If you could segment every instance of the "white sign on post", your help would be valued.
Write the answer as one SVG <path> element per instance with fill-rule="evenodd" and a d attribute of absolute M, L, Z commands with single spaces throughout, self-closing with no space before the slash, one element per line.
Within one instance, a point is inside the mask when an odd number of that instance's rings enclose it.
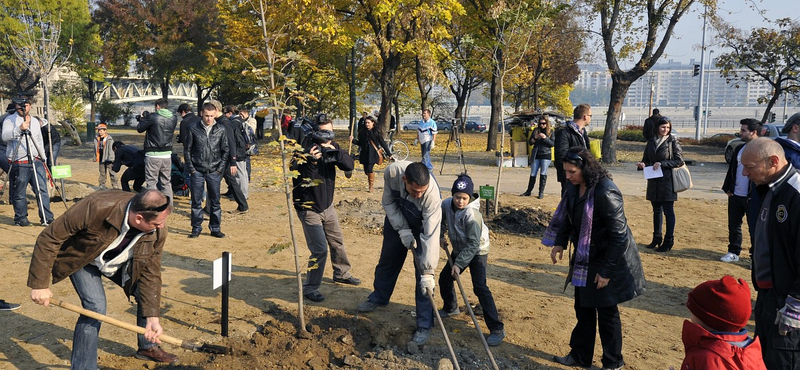
<path fill-rule="evenodd" d="M 217 288 L 221 287 L 222 283 L 223 265 L 223 258 L 218 259 L 213 261 L 213 289 L 217 289 Z M 228 275 L 227 280 L 231 282 L 231 276 L 232 268 L 231 270 L 232 262 L 232 258 L 230 258 L 228 262 Z"/>

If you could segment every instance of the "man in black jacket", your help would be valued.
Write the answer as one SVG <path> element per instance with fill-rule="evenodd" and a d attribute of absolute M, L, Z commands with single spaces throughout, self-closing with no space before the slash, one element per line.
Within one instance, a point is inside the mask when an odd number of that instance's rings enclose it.
<path fill-rule="evenodd" d="M 741 119 L 740 137 L 744 143 L 735 149 L 728 168 L 722 189 L 728 196 L 728 227 L 729 237 L 728 252 L 719 259 L 724 262 L 734 262 L 739 261 L 739 255 L 742 249 L 742 225 L 744 216 L 748 213 L 748 202 L 751 183 L 743 174 L 743 166 L 740 162 L 742 149 L 750 142 L 757 137 L 760 130 L 761 123 L 754 118 Z M 748 226 L 752 236 L 755 217 L 747 217 Z"/>
<path fill-rule="evenodd" d="M 243 195 L 245 199 L 249 198 L 249 183 L 247 167 L 247 150 L 246 125 L 245 120 L 240 113 L 238 107 L 230 106 L 225 108 L 231 109 L 231 115 L 228 116 L 234 135 L 234 139 L 236 146 L 235 150 L 236 158 L 236 166 L 237 168 L 235 176 Z"/>
<path fill-rule="evenodd" d="M 655 134 L 654 130 L 658 121 L 662 116 L 660 113 L 659 109 L 655 108 L 657 109 L 653 109 L 652 115 L 645 120 L 643 128 L 643 135 L 646 141 L 650 140 Z"/>
<path fill-rule="evenodd" d="M 561 183 L 561 195 L 563 196 L 569 182 L 566 178 L 563 166 L 563 159 L 569 149 L 577 146 L 589 149 L 589 138 L 584 128 L 590 124 L 592 115 L 591 107 L 587 104 L 580 104 L 574 109 L 573 116 L 573 121 L 566 122 L 564 126 L 555 132 L 555 143 L 554 147 L 555 153 L 555 165 L 557 172 L 557 181 Z"/>
<path fill-rule="evenodd" d="M 145 132 L 144 148 L 145 156 L 145 173 L 147 185 L 147 189 L 160 189 L 172 201 L 173 194 L 171 184 L 171 160 L 174 132 L 177 125 L 177 119 L 168 108 L 168 100 L 163 97 L 155 101 L 155 111 L 146 118 L 140 120 L 137 127 L 139 133 Z"/>
<path fill-rule="evenodd" d="M 218 112 L 216 107 L 210 103 L 203 104 L 202 121 L 189 126 L 184 145 L 184 157 L 190 176 L 191 198 L 191 221 L 192 231 L 188 238 L 197 238 L 202 230 L 203 212 L 202 201 L 203 187 L 207 187 L 207 200 L 210 211 L 209 227 L 213 237 L 222 238 L 226 235 L 220 231 L 221 219 L 220 196 L 220 185 L 223 174 L 228 168 L 229 148 L 229 143 L 226 129 L 216 122 Z"/>
<path fill-rule="evenodd" d="M 754 192 L 758 194 L 758 217 L 754 231 L 752 265 L 753 283 L 758 293 L 753 313 L 755 318 L 755 333 L 761 339 L 763 359 L 767 369 L 800 369 L 800 359 L 797 355 L 800 350 L 800 267 L 797 263 L 800 259 L 800 187 L 800 175 L 787 160 L 780 144 L 771 139 L 762 137 L 753 140 L 742 150 L 741 159 L 744 174 L 756 185 Z"/>
<path fill-rule="evenodd" d="M 182 119 L 179 125 L 179 135 L 176 142 L 180 143 L 185 144 L 185 138 L 188 133 L 188 127 L 195 123 L 200 122 L 200 117 L 194 114 L 192 108 L 189 104 L 183 103 L 178 107 L 177 111 Z"/>
<path fill-rule="evenodd" d="M 224 111 L 220 110 L 216 122 L 225 128 L 229 146 L 228 161 L 228 167 L 224 173 L 223 176 L 228 186 L 228 191 L 223 195 L 228 196 L 232 196 L 237 205 L 236 211 L 240 213 L 244 213 L 249 211 L 249 206 L 241 185 L 236 177 L 238 170 L 237 164 L 238 160 L 237 153 L 237 143 L 236 132 L 229 118 L 233 115 L 233 110 L 232 106 L 227 106 Z M 211 103 L 216 106 L 220 103 L 212 100 Z"/>
<path fill-rule="evenodd" d="M 130 193 L 131 189 L 129 182 L 133 179 L 133 190 L 138 193 L 142 191 L 142 185 L 145 180 L 145 175 L 144 152 L 131 145 L 126 145 L 121 141 L 115 141 L 112 145 L 115 155 L 115 160 L 112 166 L 112 172 L 120 172 L 121 166 L 124 165 L 128 167 L 122 175 L 120 182 L 122 190 Z"/>
<path fill-rule="evenodd" d="M 296 154 L 291 169 L 299 171 L 300 175 L 292 180 L 294 186 L 293 195 L 295 208 L 302 225 L 307 243 L 311 254 L 309 258 L 306 281 L 303 286 L 304 296 L 311 301 L 320 302 L 326 298 L 318 291 L 322 281 L 329 247 L 331 252 L 331 260 L 334 272 L 333 280 L 341 284 L 359 285 L 361 281 L 350 274 L 350 265 L 343 242 L 343 237 L 336 212 L 333 206 L 333 199 L 335 186 L 336 168 L 345 171 L 353 171 L 354 165 L 352 157 L 346 153 L 339 152 L 339 144 L 333 141 L 333 126 L 331 120 L 320 124 L 318 130 L 312 134 L 312 139 L 305 150 L 307 154 Z"/>

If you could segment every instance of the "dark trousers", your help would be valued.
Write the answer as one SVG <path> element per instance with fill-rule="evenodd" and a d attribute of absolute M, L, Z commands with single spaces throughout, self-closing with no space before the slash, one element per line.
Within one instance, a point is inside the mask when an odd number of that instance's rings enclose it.
<path fill-rule="evenodd" d="M 581 307 L 580 290 L 584 288 L 575 287 L 575 302 L 574 306 L 577 322 L 572 332 L 570 341 L 571 355 L 582 365 L 589 366 L 592 362 L 598 326 L 603 352 L 602 363 L 605 368 L 616 368 L 624 365 L 622 354 L 622 334 L 620 317 L 617 305 L 606 307 Z"/>
<path fill-rule="evenodd" d="M 748 206 L 747 197 L 733 195 L 728 197 L 728 225 L 729 237 L 728 252 L 739 255 L 742 249 L 743 236 L 742 231 L 742 225 L 744 216 L 746 215 Z"/>
<path fill-rule="evenodd" d="M 228 191 L 232 194 L 234 199 L 238 205 L 238 209 L 243 210 L 249 209 L 249 204 L 248 206 L 247 200 L 242 190 L 241 186 L 235 176 L 230 172 L 230 167 L 226 167 L 224 174 L 224 178 L 226 183 L 228 187 Z"/>
<path fill-rule="evenodd" d="M 755 332 L 761 343 L 763 359 L 767 369 L 772 370 L 782 369 L 793 370 L 800 370 L 800 331 L 796 330 L 789 331 L 786 335 L 780 335 L 778 331 L 778 325 L 775 324 L 776 312 L 784 306 L 786 297 L 778 295 L 775 289 L 759 289 L 754 310 L 755 322 Z"/>
<path fill-rule="evenodd" d="M 120 182 L 122 190 L 130 193 L 131 189 L 129 182 L 133 180 L 133 190 L 136 192 L 141 192 L 143 183 L 145 182 L 145 172 L 143 166 L 136 167 L 130 167 L 125 170 L 122 175 Z"/>
<path fill-rule="evenodd" d="M 202 203 L 204 199 L 204 187 L 207 187 L 207 206 L 210 210 L 209 223 L 209 229 L 212 231 L 220 231 L 221 219 L 220 196 L 220 186 L 222 175 L 216 172 L 206 174 L 196 171 L 190 176 L 191 210 L 191 224 L 193 233 L 199 233 L 202 229 L 202 223 L 204 219 L 203 207 Z"/>
<path fill-rule="evenodd" d="M 666 232 L 664 235 L 664 239 L 674 238 L 674 233 L 676 221 L 674 210 L 674 201 L 664 201 L 662 202 L 651 202 L 653 210 L 653 216 L 654 236 L 662 236 L 662 224 L 663 220 L 662 215 L 666 220 Z"/>
<path fill-rule="evenodd" d="M 387 217 L 384 221 L 384 235 L 380 258 L 375 270 L 375 276 L 373 285 L 374 291 L 369 295 L 368 300 L 379 305 L 387 305 L 395 287 L 397 279 L 407 257 L 408 249 L 403 245 L 398 233 L 389 222 Z M 424 328 L 428 329 L 433 327 L 434 308 L 429 298 L 421 292 L 419 284 L 420 273 L 414 262 L 416 317 L 417 328 Z M 418 230 L 414 234 L 419 247 L 419 234 Z M 422 248 L 418 247 L 411 253 L 422 252 Z"/>
<path fill-rule="evenodd" d="M 500 321 L 499 316 L 493 296 L 486 283 L 486 270 L 488 255 L 476 255 L 470 262 L 467 267 L 470 271 L 474 294 L 477 296 L 483 311 L 485 321 L 490 331 L 498 331 L 504 329 L 504 323 Z M 452 265 L 448 262 L 440 275 L 439 280 L 440 293 L 443 300 L 443 307 L 445 311 L 451 311 L 458 307 L 457 295 L 454 285 L 454 279 L 451 274 L 452 269 Z M 457 255 L 453 255 L 454 260 Z"/>

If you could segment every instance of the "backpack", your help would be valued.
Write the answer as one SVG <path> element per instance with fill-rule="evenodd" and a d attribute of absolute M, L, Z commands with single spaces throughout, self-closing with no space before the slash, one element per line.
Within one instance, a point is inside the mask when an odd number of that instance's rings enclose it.
<path fill-rule="evenodd" d="M 246 124 L 243 124 L 243 128 L 246 145 L 246 155 L 251 156 L 258 154 L 258 144 L 255 133 L 252 127 Z"/>

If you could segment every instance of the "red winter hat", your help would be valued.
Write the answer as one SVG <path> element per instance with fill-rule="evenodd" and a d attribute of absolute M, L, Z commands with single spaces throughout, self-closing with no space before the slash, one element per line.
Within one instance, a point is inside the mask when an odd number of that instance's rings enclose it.
<path fill-rule="evenodd" d="M 751 295 L 750 288 L 742 278 L 737 280 L 730 276 L 726 275 L 722 279 L 707 281 L 699 285 L 688 294 L 687 309 L 709 327 L 716 330 L 726 332 L 737 332 L 747 325 L 751 312 Z"/>

